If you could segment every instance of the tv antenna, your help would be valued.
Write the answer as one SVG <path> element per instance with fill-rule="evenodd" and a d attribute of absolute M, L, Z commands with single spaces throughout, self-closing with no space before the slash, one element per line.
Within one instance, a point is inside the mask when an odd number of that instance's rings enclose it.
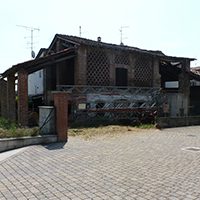
<path fill-rule="evenodd" d="M 40 31 L 40 29 L 38 28 L 31 27 L 19 25 L 16 25 L 16 26 L 24 28 L 27 30 L 31 31 L 31 37 L 30 35 L 31 41 L 30 45 L 31 43 L 31 59 L 34 59 L 35 57 L 35 52 L 33 50 L 33 43 L 34 45 L 33 40 L 33 31 L 37 31 L 35 30 Z"/>
<path fill-rule="evenodd" d="M 121 27 L 120 31 L 119 29 L 121 35 L 120 39 L 121 37 L 120 45 L 124 45 L 123 44 L 122 40 L 127 38 L 128 37 L 124 38 L 123 37 L 122 29 L 125 28 L 129 28 L 129 26 L 121 26 Z"/>
<path fill-rule="evenodd" d="M 82 33 L 87 33 L 89 31 L 85 32 L 82 32 L 81 30 L 81 26 L 79 26 L 79 36 L 80 38 Z"/>
<path fill-rule="evenodd" d="M 195 66 L 197 66 L 197 56 L 195 56 Z"/>

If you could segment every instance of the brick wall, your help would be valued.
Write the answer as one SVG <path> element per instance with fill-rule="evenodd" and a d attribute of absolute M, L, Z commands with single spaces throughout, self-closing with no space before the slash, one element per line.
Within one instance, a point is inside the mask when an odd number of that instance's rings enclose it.
<path fill-rule="evenodd" d="M 28 73 L 22 70 L 21 69 L 18 73 L 18 123 L 22 125 L 23 126 L 27 126 L 28 124 Z"/>
<path fill-rule="evenodd" d="M 56 108 L 56 129 L 58 137 L 58 142 L 67 142 L 68 138 L 68 93 L 59 93 L 55 92 L 54 94 L 53 92 L 54 100 L 54 104 Z"/>
<path fill-rule="evenodd" d="M 75 85 L 87 85 L 87 57 L 89 53 L 94 52 L 105 52 L 109 62 L 110 71 L 109 78 L 110 82 L 110 86 L 115 86 L 116 82 L 115 77 L 116 79 L 116 68 L 122 68 L 127 69 L 128 74 L 128 86 L 135 86 L 135 79 L 137 75 L 135 73 L 135 69 L 136 61 L 139 59 L 144 59 L 148 64 L 150 69 L 148 74 L 144 70 L 144 74 L 142 71 L 139 73 L 145 75 L 140 78 L 143 78 L 145 82 L 147 78 L 148 80 L 150 74 L 150 81 L 152 81 L 152 86 L 154 86 L 159 87 L 161 83 L 160 79 L 159 68 L 159 61 L 158 59 L 154 59 L 150 56 L 146 56 L 134 53 L 127 52 L 123 51 L 119 51 L 108 49 L 97 47 L 82 46 L 80 47 L 79 47 L 77 56 L 75 60 Z M 116 62 L 116 56 L 121 57 L 126 57 L 129 61 L 121 59 L 121 62 Z M 146 71 L 145 67 L 146 66 L 141 66 L 141 68 L 143 67 Z M 146 79 L 144 76 L 147 75 Z"/>
<path fill-rule="evenodd" d="M 87 85 L 86 80 L 86 62 L 87 48 L 86 48 L 83 46 L 78 48 L 77 56 L 75 57 L 74 68 L 75 72 L 74 70 L 74 84 L 77 85 Z"/>
<path fill-rule="evenodd" d="M 7 118 L 7 82 L 5 80 L 1 79 L 0 82 L 0 89 L 1 87 L 0 91 L 1 107 L 1 117 L 6 118 Z"/>
<path fill-rule="evenodd" d="M 88 66 L 87 59 L 88 55 L 92 52 L 104 52 L 108 58 L 109 68 L 109 82 L 108 82 L 110 86 L 116 86 L 116 68 L 122 68 L 127 69 L 127 78 L 128 86 L 136 86 L 140 87 L 149 86 L 160 87 L 161 85 L 159 70 L 159 60 L 150 56 L 132 52 L 124 51 L 120 51 L 112 49 L 108 49 L 99 47 L 95 47 L 82 45 L 77 49 L 77 55 L 74 59 L 74 85 L 87 85 L 87 64 Z M 45 90 L 45 103 L 49 105 L 49 99 L 48 101 L 49 96 Z M 59 74 L 56 75 L 67 77 L 62 73 L 62 70 L 65 66 L 61 66 L 59 70 Z M 123 58 L 124 57 L 128 58 L 128 60 L 120 59 L 122 60 L 116 63 L 116 56 Z M 141 85 L 138 81 L 138 77 L 142 78 Z M 137 65 L 137 75 L 136 72 L 136 64 L 139 59 L 140 61 Z M 97 69 L 94 73 L 98 74 L 99 72 Z M 57 84 L 59 84 L 59 80 L 57 76 Z M 50 84 L 48 79 L 46 84 Z M 98 62 L 95 67 L 98 68 Z M 58 67 L 61 64 L 57 64 Z M 103 82 L 100 79 L 99 82 Z M 139 66 L 142 62 L 141 67 Z M 106 85 L 108 85 L 107 83 L 106 81 Z M 101 53 L 98 54 L 101 55 Z M 101 58 L 98 59 L 101 60 Z M 96 74 L 95 77 L 96 79 Z M 49 90 L 51 89 L 46 89 Z"/>
<path fill-rule="evenodd" d="M 7 77 L 7 118 L 10 120 L 16 120 L 16 109 L 15 94 L 15 76 L 13 75 L 11 75 Z"/>

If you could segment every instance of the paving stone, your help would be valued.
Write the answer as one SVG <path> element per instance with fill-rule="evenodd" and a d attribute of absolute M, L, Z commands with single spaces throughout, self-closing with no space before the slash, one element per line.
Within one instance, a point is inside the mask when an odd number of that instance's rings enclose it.
<path fill-rule="evenodd" d="M 159 130 L 146 130 L 139 132 L 132 132 L 119 134 L 112 136 L 107 135 L 94 137 L 87 141 L 82 137 L 70 137 L 68 142 L 64 146 L 57 143 L 42 146 L 38 145 L 27 147 L 15 154 L 0 161 L 0 199 L 54 199 L 138 199 L 142 200 L 147 199 L 167 199 L 171 200 L 184 199 L 200 199 L 200 152 L 188 151 L 182 149 L 188 147 L 200 147 L 200 126 L 193 126 L 189 127 L 174 128 Z M 192 134 L 197 137 L 187 137 Z"/>

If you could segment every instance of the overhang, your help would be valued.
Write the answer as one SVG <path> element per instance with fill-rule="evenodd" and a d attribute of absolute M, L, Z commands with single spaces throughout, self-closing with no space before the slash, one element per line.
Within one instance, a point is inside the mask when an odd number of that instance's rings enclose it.
<path fill-rule="evenodd" d="M 42 69 L 50 65 L 55 64 L 64 60 L 67 60 L 72 58 L 76 56 L 76 48 L 69 48 L 58 52 L 42 57 L 31 60 L 21 63 L 14 65 L 10 68 L 5 71 L 5 72 L 1 74 L 3 79 L 4 78 L 7 77 L 16 73 L 20 70 L 23 70 L 28 72 L 28 74 L 30 74 Z"/>
<path fill-rule="evenodd" d="M 159 57 L 161 61 L 170 62 L 183 62 L 185 60 L 192 61 L 196 60 L 196 58 L 192 58 L 182 57 L 169 56 L 165 55 L 166 56 L 158 55 L 158 57 Z"/>

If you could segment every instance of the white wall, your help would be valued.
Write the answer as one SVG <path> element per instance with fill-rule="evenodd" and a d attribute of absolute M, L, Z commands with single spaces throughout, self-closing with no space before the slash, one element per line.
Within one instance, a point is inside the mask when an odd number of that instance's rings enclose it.
<path fill-rule="evenodd" d="M 169 105 L 169 116 L 172 117 L 181 116 L 181 109 L 183 109 L 184 113 L 183 111 L 183 116 L 187 116 L 188 114 L 188 96 L 186 94 L 182 93 L 168 93 L 167 96 L 167 102 Z"/>
<path fill-rule="evenodd" d="M 39 70 L 39 71 L 33 73 L 28 76 L 28 94 L 31 95 L 43 94 L 44 93 L 43 76 L 43 70 Z"/>

